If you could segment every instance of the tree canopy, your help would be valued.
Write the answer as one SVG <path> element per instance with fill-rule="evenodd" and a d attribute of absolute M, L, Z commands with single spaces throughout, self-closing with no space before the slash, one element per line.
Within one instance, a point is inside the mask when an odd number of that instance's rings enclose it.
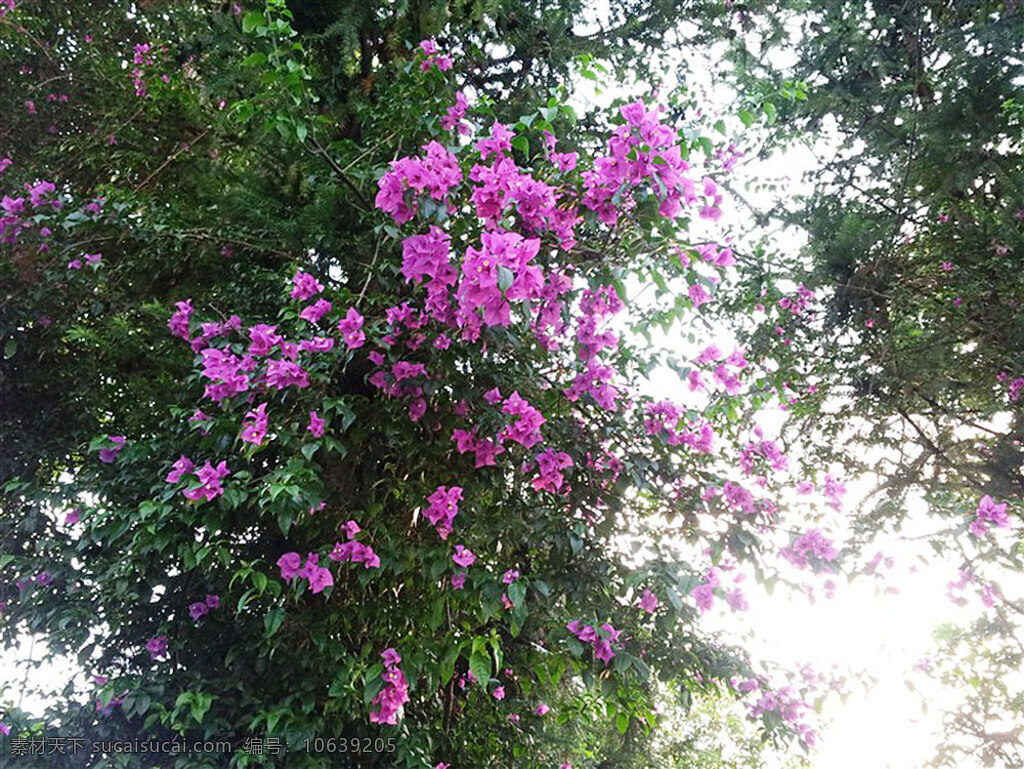
<path fill-rule="evenodd" d="M 999 678 L 1020 664 L 1019 603 L 999 591 L 998 576 L 1020 570 L 1022 340 L 1021 14 L 1005 3 L 620 3 L 603 14 L 584 2 L 489 2 L 200 4 L 184 2 L 33 3 L 0 2 L 0 487 L 0 634 L 9 647 L 32 635 L 79 669 L 42 719 L 11 709 L 2 746 L 14 755 L 46 732 L 82 736 L 88 749 L 41 766 L 216 766 L 598 767 L 724 765 L 723 734 L 750 766 L 815 740 L 815 710 L 833 684 L 822 675 L 769 678 L 745 650 L 722 641 L 700 621 L 713 604 L 744 612 L 744 577 L 829 595 L 838 575 L 878 570 L 863 561 L 876 534 L 901 530 L 918 495 L 948 525 L 929 539 L 939 556 L 963 555 L 958 591 L 979 590 L 987 611 L 973 630 L 943 629 L 934 672 L 965 692 L 934 765 L 954 765 L 965 754 L 1019 766 L 1020 732 L 990 724 L 1021 717 L 1020 695 Z M 809 245 L 796 256 L 724 231 L 720 217 L 743 146 L 771 150 L 818 139 L 830 156 L 813 174 L 811 192 L 758 215 L 803 227 Z M 742 138 L 710 113 L 689 81 L 658 94 L 666 41 L 725 50 L 721 75 L 736 84 Z M 149 738 L 229 741 L 225 754 L 115 754 L 97 742 Z M 571 92 L 577 78 L 626 82 L 610 111 L 581 111 Z M 875 505 L 844 509 L 845 481 L 871 471 L 880 477 Z M 782 438 L 765 436 L 754 415 L 781 407 L 789 415 Z M 664 740 L 680 711 L 698 726 Z M 784 69 L 770 53 L 798 53 Z"/>

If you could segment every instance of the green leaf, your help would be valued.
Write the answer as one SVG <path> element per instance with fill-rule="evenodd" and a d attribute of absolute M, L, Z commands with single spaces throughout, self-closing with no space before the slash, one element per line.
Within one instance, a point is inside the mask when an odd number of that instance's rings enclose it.
<path fill-rule="evenodd" d="M 515 277 L 509 268 L 503 265 L 498 265 L 498 271 L 497 282 L 500 290 L 507 291 L 513 284 Z"/>
<path fill-rule="evenodd" d="M 616 718 L 616 724 L 618 731 L 624 735 L 628 728 L 630 719 L 627 713 L 620 711 Z"/>
<path fill-rule="evenodd" d="M 191 709 L 191 715 L 198 723 L 202 723 L 212 703 L 213 695 L 199 692 L 195 695 Z"/>
<path fill-rule="evenodd" d="M 258 51 L 249 55 L 242 63 L 242 67 L 255 67 L 264 65 L 267 61 L 267 57 L 265 53 Z"/>
<path fill-rule="evenodd" d="M 526 136 L 519 135 L 511 140 L 511 146 L 525 156 L 529 157 L 529 142 Z"/>
<path fill-rule="evenodd" d="M 490 679 L 492 670 L 492 663 L 491 656 L 487 648 L 487 641 L 482 637 L 477 636 L 473 640 L 472 650 L 469 662 L 469 669 L 476 681 L 482 686 L 486 686 Z"/>
<path fill-rule="evenodd" d="M 526 592 L 525 586 L 519 582 L 514 582 L 508 586 L 507 593 L 508 597 L 515 607 L 522 605 Z"/>
<path fill-rule="evenodd" d="M 16 354 L 18 346 L 17 341 L 14 337 L 9 337 L 5 343 L 3 351 L 3 356 L 5 360 L 12 358 Z"/>
<path fill-rule="evenodd" d="M 268 612 L 264 618 L 265 631 L 267 636 L 274 636 L 282 624 L 285 617 L 285 610 L 279 607 L 275 607 Z"/>
<path fill-rule="evenodd" d="M 754 121 L 754 116 L 750 111 L 745 109 L 741 109 L 738 114 L 740 119 L 744 125 L 744 126 L 748 127 L 752 125 Z"/>
<path fill-rule="evenodd" d="M 293 513 L 289 510 L 282 510 L 277 513 L 277 519 L 281 532 L 287 537 L 293 522 Z"/>
<path fill-rule="evenodd" d="M 462 647 L 462 643 L 458 643 L 448 648 L 440 662 L 439 667 L 440 682 L 443 686 L 451 679 L 454 674 L 455 665 Z"/>
<path fill-rule="evenodd" d="M 777 115 L 775 105 L 770 102 L 765 102 L 763 106 L 763 110 L 769 125 L 774 124 Z"/>
<path fill-rule="evenodd" d="M 243 16 L 242 27 L 243 33 L 250 34 L 258 27 L 264 25 L 265 21 L 265 18 L 263 13 L 256 11 L 250 11 Z"/>

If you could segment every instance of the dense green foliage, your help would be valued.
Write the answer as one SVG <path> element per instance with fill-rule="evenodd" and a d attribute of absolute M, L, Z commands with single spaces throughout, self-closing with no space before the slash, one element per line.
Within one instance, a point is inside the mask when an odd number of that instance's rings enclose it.
<path fill-rule="evenodd" d="M 651 750 L 655 675 L 682 701 L 735 695 L 730 679 L 754 675 L 742 655 L 704 637 L 689 594 L 725 554 L 748 557 L 757 532 L 753 518 L 703 530 L 674 484 L 680 474 L 714 482 L 742 434 L 731 394 L 716 395 L 703 413 L 724 441 L 716 453 L 651 439 L 641 401 L 612 408 L 561 394 L 581 369 L 574 344 L 549 350 L 532 338 L 529 323 L 485 328 L 480 349 L 462 339 L 420 350 L 414 334 L 402 343 L 434 374 L 422 387 L 426 418 L 372 384 L 369 356 L 352 343 L 307 364 L 309 387 L 258 391 L 273 420 L 269 440 L 245 441 L 253 400 L 203 401 L 199 361 L 167 328 L 176 303 L 192 299 L 196 316 L 180 335 L 201 337 L 199 322 L 273 323 L 288 339 L 310 341 L 311 330 L 285 288 L 297 268 L 323 281 L 336 311 L 351 308 L 367 317 L 366 335 L 391 365 L 410 365 L 385 339 L 391 311 L 418 296 L 400 271 L 403 239 L 423 230 L 421 219 L 398 229 L 370 201 L 387 162 L 441 135 L 438 120 L 454 97 L 453 76 L 424 61 L 415 40 L 443 29 L 475 93 L 474 122 L 507 121 L 515 129 L 515 160 L 544 174 L 544 131 L 564 135 L 562 148 L 594 153 L 610 127 L 561 104 L 558 86 L 595 54 L 643 68 L 645 51 L 671 18 L 668 8 L 628 9 L 608 32 L 579 37 L 570 32 L 581 5 L 543 4 L 529 14 L 471 4 L 446 19 L 437 5 L 395 10 L 352 4 L 305 5 L 295 16 L 279 1 L 262 11 L 177 4 L 157 7 L 21 5 L 3 19 L 5 139 L 12 161 L 2 180 L 13 196 L 47 178 L 64 206 L 35 202 L 4 249 L 3 474 L 4 640 L 41 634 L 49 654 L 67 655 L 83 669 L 42 722 L 10 714 L 18 739 L 46 726 L 93 740 L 182 735 L 232 741 L 232 757 L 67 758 L 71 765 L 334 765 L 335 758 L 300 749 L 319 736 L 394 740 L 358 756 L 360 766 L 507 765 L 643 766 Z M 712 284 L 673 252 L 685 243 L 687 221 L 657 217 L 661 187 L 639 194 L 629 218 L 613 230 L 590 213 L 577 224 L 577 245 L 544 246 L 543 267 L 568 273 L 566 289 L 620 291 L 636 276 Z M 473 426 L 492 436 L 509 420 L 480 400 L 492 388 L 521 395 L 544 412 L 544 443 L 568 453 L 570 487 L 530 488 L 534 453 L 507 448 L 502 468 L 477 470 L 451 443 L 453 429 Z M 289 580 L 274 564 L 290 552 L 327 554 L 345 521 L 356 520 L 381 561 L 376 569 L 343 565 L 327 594 Z M 463 592 L 452 588 L 452 547 L 425 525 L 423 509 L 436 486 L 465 488 L 459 534 L 487 563 L 470 570 Z M 380 654 L 398 647 L 410 698 L 396 727 L 367 722 L 389 675 Z M 179 455 L 231 467 L 221 496 L 185 499 L 196 483 L 163 480 Z M 609 666 L 565 628 L 573 620 L 626 632 Z M 480 243 L 480 222 L 424 202 L 422 216 L 446 227 L 454 243 Z M 636 329 L 677 318 L 700 330 L 693 302 L 683 297 L 668 308 L 636 308 Z M 625 386 L 654 364 L 625 345 L 609 357 Z M 286 760 L 236 749 L 248 737 L 280 739 L 292 748 Z M 714 147 L 693 125 L 681 150 L 702 163 Z M 683 514 L 685 539 L 659 544 L 660 528 Z M 758 713 L 768 733 L 782 733 L 781 704 Z M 662 596 L 656 615 L 635 606 L 643 587 Z M 580 308 L 557 304 L 553 322 L 569 328 Z M 329 425 L 322 438 L 306 428 L 312 410 Z M 500 58 L 483 47 L 495 34 L 511 51 Z M 578 194 L 581 176 L 565 173 L 565 196 Z M 204 329 L 203 344 L 231 333 Z M 541 32 L 564 31 L 546 48 Z M 467 166 L 471 149 L 451 143 Z M 506 568 L 523 574 L 502 587 Z M 198 404 L 210 418 L 189 419 Z M 645 559 L 625 558 L 626 544 Z"/>

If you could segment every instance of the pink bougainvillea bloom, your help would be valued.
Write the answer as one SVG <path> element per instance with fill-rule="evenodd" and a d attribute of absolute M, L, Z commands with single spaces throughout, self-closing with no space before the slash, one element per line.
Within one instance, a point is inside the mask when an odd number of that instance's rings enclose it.
<path fill-rule="evenodd" d="M 990 495 L 985 495 L 979 502 L 976 512 L 976 516 L 970 526 L 970 531 L 977 537 L 984 537 L 988 532 L 989 523 L 1001 529 L 1009 526 L 1009 519 L 1007 513 L 1007 503 L 996 503 Z"/>
<path fill-rule="evenodd" d="M 425 399 L 421 397 L 415 399 L 410 403 L 409 410 L 409 417 L 412 422 L 418 422 L 425 414 L 427 410 L 427 403 Z"/>
<path fill-rule="evenodd" d="M 334 583 L 332 572 L 327 568 L 323 567 L 313 567 L 310 571 L 308 577 L 312 593 L 316 594 L 321 592 L 326 588 L 332 586 Z"/>
<path fill-rule="evenodd" d="M 492 693 L 493 699 L 502 700 L 505 698 L 505 690 L 504 686 L 498 686 Z"/>
<path fill-rule="evenodd" d="M 461 134 L 466 134 L 470 132 L 471 128 L 462 121 L 466 114 L 469 106 L 468 100 L 463 92 L 460 91 L 455 94 L 455 104 L 448 107 L 446 111 L 446 115 L 442 117 L 440 122 L 442 127 L 448 131 L 455 129 Z"/>
<path fill-rule="evenodd" d="M 324 299 L 320 299 L 305 308 L 298 314 L 300 318 L 310 323 L 315 324 L 319 322 L 326 313 L 330 311 L 332 307 L 331 302 Z"/>
<path fill-rule="evenodd" d="M 292 278 L 293 288 L 290 294 L 291 298 L 299 301 L 303 301 L 308 299 L 324 290 L 324 286 L 317 281 L 315 277 L 299 269 Z"/>
<path fill-rule="evenodd" d="M 156 660 L 167 656 L 168 636 L 158 636 L 147 640 L 146 648 L 149 653 L 152 660 Z"/>
<path fill-rule="evenodd" d="M 83 265 L 81 260 L 77 259 L 73 259 L 67 264 L 67 269 L 72 270 L 81 270 Z"/>
<path fill-rule="evenodd" d="M 331 560 L 343 562 L 363 563 L 367 569 L 380 567 L 380 559 L 370 546 L 357 541 L 350 537 L 348 543 L 335 543 L 334 547 L 328 556 Z"/>
<path fill-rule="evenodd" d="M 550 712 L 551 708 L 547 704 L 542 702 L 536 707 L 534 712 L 538 716 L 543 716 Z"/>
<path fill-rule="evenodd" d="M 518 417 L 514 422 L 503 430 L 500 437 L 504 439 L 509 439 L 519 443 L 527 449 L 542 441 L 540 429 L 546 420 L 542 413 L 519 395 L 518 391 L 514 391 L 505 401 L 502 408 L 503 413 Z"/>
<path fill-rule="evenodd" d="M 168 483 L 178 483 L 182 477 L 192 471 L 194 466 L 190 459 L 183 455 L 173 464 L 171 471 L 168 474 L 164 480 Z"/>
<path fill-rule="evenodd" d="M 282 579 L 290 581 L 296 577 L 302 570 L 302 563 L 300 555 L 294 552 L 290 552 L 283 555 L 278 559 L 277 564 L 279 567 Z"/>
<path fill-rule="evenodd" d="M 836 559 L 839 554 L 832 541 L 826 537 L 820 530 L 813 528 L 798 537 L 788 546 L 780 551 L 781 555 L 798 568 L 805 569 L 811 565 L 810 556 L 815 556 L 820 562 L 830 562 Z"/>
<path fill-rule="evenodd" d="M 25 101 L 25 107 L 27 114 L 32 115 L 37 114 L 35 103 L 32 101 Z"/>
<path fill-rule="evenodd" d="M 300 388 L 309 387 L 308 372 L 299 364 L 287 360 L 271 359 L 267 361 L 265 382 L 267 386 L 280 390 L 293 386 Z"/>
<path fill-rule="evenodd" d="M 266 413 L 267 403 L 262 403 L 254 410 L 247 412 L 244 425 L 240 436 L 242 441 L 254 444 L 258 446 L 262 444 L 267 432 L 268 426 L 268 418 Z"/>
<path fill-rule="evenodd" d="M 575 465 L 572 458 L 564 452 L 557 452 L 549 448 L 537 456 L 537 461 L 539 473 L 532 481 L 533 488 L 538 491 L 545 489 L 556 492 L 562 489 L 564 478 L 562 471 Z"/>
<path fill-rule="evenodd" d="M 703 612 L 708 610 L 713 606 L 714 592 L 714 585 L 709 582 L 698 585 L 691 592 L 694 598 L 698 607 Z"/>
<path fill-rule="evenodd" d="M 114 436 L 108 435 L 107 438 L 114 446 L 101 449 L 98 453 L 98 458 L 105 463 L 112 463 L 116 461 L 118 454 L 125 444 L 127 439 L 123 436 Z"/>
<path fill-rule="evenodd" d="M 209 611 L 209 607 L 203 602 L 194 602 L 189 607 L 189 613 L 193 621 L 196 622 Z"/>
<path fill-rule="evenodd" d="M 384 659 L 385 669 L 381 676 L 384 686 L 373 699 L 369 719 L 373 723 L 397 724 L 397 714 L 408 699 L 408 684 L 399 665 L 401 658 L 394 649 L 388 648 L 381 655 Z"/>
<path fill-rule="evenodd" d="M 338 327 L 339 332 L 341 332 L 346 345 L 350 349 L 354 349 L 362 346 L 365 341 L 365 335 L 362 330 L 364 319 L 362 315 L 354 308 L 349 308 L 345 318 L 339 322 Z"/>
<path fill-rule="evenodd" d="M 641 609 L 650 614 L 654 613 L 658 605 L 658 598 L 653 592 L 648 589 L 645 589 L 639 602 L 639 605 Z"/>
<path fill-rule="evenodd" d="M 735 587 L 725 592 L 725 598 L 730 607 L 734 611 L 745 611 L 749 609 L 749 605 L 745 596 L 741 588 Z"/>
<path fill-rule="evenodd" d="M 467 573 L 464 571 L 460 571 L 451 577 L 452 586 L 454 590 L 462 590 L 465 584 Z"/>
<path fill-rule="evenodd" d="M 870 318 L 866 319 L 865 324 L 867 328 L 873 328 L 875 324 L 874 320 L 873 318 Z"/>
<path fill-rule="evenodd" d="M 75 508 L 67 513 L 64 520 L 65 525 L 72 525 L 79 522 L 79 518 L 80 512 L 81 512 L 80 508 Z"/>
<path fill-rule="evenodd" d="M 699 283 L 695 283 L 688 288 L 688 295 L 693 305 L 694 309 L 696 309 L 710 300 L 710 295 L 703 285 Z"/>
<path fill-rule="evenodd" d="M 759 689 L 760 683 L 755 679 L 747 679 L 738 683 L 736 687 L 740 693 L 747 693 Z"/>
<path fill-rule="evenodd" d="M 86 263 L 94 266 L 99 264 L 102 259 L 102 253 L 95 253 L 93 254 L 85 254 L 84 257 Z"/>
<path fill-rule="evenodd" d="M 172 315 L 167 325 L 172 335 L 185 339 L 189 339 L 189 320 L 193 311 L 190 298 L 176 303 L 176 310 Z"/>
<path fill-rule="evenodd" d="M 462 545 L 455 545 L 455 553 L 452 558 L 453 562 L 460 566 L 468 568 L 474 564 L 476 560 L 476 556 L 469 549 Z"/>
<path fill-rule="evenodd" d="M 1024 377 L 1018 377 L 1012 381 L 1008 387 L 1008 397 L 1010 401 L 1015 403 L 1020 400 L 1021 394 L 1024 390 Z"/>
<path fill-rule="evenodd" d="M 520 573 L 516 570 L 511 569 L 506 571 L 503 575 L 502 582 L 507 585 L 513 583 L 520 577 Z"/>
<path fill-rule="evenodd" d="M 209 609 L 214 610 L 219 608 L 220 604 L 220 599 L 218 595 L 214 594 L 207 594 L 205 598 L 205 604 Z"/>
<path fill-rule="evenodd" d="M 358 524 L 354 520 L 350 520 L 343 524 L 339 528 L 346 536 L 347 539 L 354 539 L 361 530 Z"/>
<path fill-rule="evenodd" d="M 593 645 L 594 653 L 594 657 L 601 660 L 607 664 L 615 657 L 615 653 L 612 647 L 610 639 L 600 639 Z"/>
<path fill-rule="evenodd" d="M 9 736 L 11 732 L 11 726 L 4 722 L 0 722 L 0 734 L 5 736 Z M 4 9 L 0 8 L 0 16 L 4 15 L 3 14 L 3 10 Z"/>
<path fill-rule="evenodd" d="M 314 410 L 309 413 L 310 418 L 308 428 L 308 430 L 314 437 L 319 438 L 323 436 L 325 425 L 325 419 L 318 416 Z"/>
<path fill-rule="evenodd" d="M 424 516 L 436 529 L 440 537 L 445 540 L 452 529 L 454 520 L 459 511 L 459 502 L 462 498 L 463 492 L 462 487 L 450 487 L 440 486 L 426 499 L 430 504 L 424 512 Z"/>
<path fill-rule="evenodd" d="M 435 765 L 434 769 L 450 769 L 450 763 L 440 762 Z"/>
<path fill-rule="evenodd" d="M 253 355 L 266 355 L 272 352 L 274 347 L 283 343 L 283 337 L 276 332 L 276 326 L 267 324 L 256 324 L 248 329 L 251 344 L 248 349 L 248 352 Z"/>

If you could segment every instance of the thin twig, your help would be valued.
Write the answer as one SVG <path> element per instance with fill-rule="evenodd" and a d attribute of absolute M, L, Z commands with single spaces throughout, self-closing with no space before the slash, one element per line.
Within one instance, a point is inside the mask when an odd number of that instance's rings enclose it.
<path fill-rule="evenodd" d="M 156 169 L 144 180 L 133 188 L 133 192 L 137 193 L 147 185 L 151 181 L 167 166 L 183 153 L 189 151 L 195 143 L 199 141 L 209 133 L 210 129 L 208 128 L 197 136 L 185 143 L 178 150 L 173 153 Z"/>
<path fill-rule="evenodd" d="M 346 172 L 334 159 L 315 137 L 310 136 L 310 140 L 318 152 L 331 166 L 339 176 L 342 181 L 356 196 L 366 211 L 371 211 L 373 207 L 370 202 L 354 182 L 350 178 Z"/>
<path fill-rule="evenodd" d="M 379 254 L 381 242 L 381 237 L 378 236 L 373 257 L 369 266 L 366 279 L 358 297 L 353 305 L 358 308 L 361 302 L 364 297 L 369 284 L 373 276 L 373 268 L 375 267 Z"/>

